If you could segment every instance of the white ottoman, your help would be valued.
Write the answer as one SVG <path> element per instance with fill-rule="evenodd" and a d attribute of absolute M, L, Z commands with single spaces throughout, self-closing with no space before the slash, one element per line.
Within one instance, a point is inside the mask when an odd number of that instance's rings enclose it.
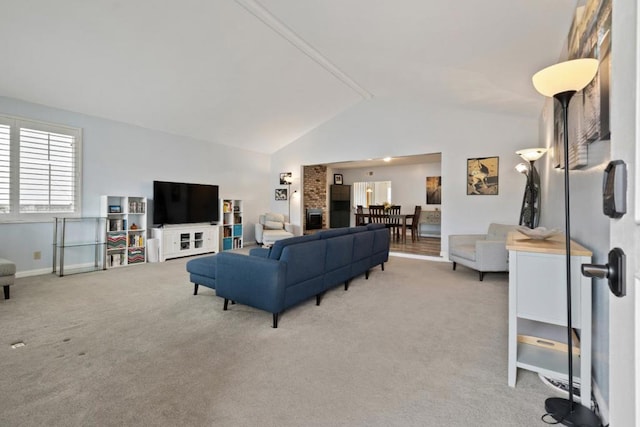
<path fill-rule="evenodd" d="M 16 267 L 14 263 L 6 259 L 0 258 L 0 286 L 3 286 L 4 292 L 4 299 L 10 299 L 10 286 L 14 284 L 15 277 Z"/>

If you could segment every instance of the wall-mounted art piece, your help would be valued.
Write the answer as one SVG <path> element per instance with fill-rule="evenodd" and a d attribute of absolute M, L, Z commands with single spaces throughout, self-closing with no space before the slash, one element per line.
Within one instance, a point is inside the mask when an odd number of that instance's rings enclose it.
<path fill-rule="evenodd" d="M 275 189 L 275 200 L 278 201 L 284 201 L 288 200 L 288 190 L 286 189 Z"/>
<path fill-rule="evenodd" d="M 292 174 L 291 172 L 283 172 L 285 173 L 280 173 L 279 178 L 279 184 L 282 185 L 287 185 L 291 184 Z"/>
<path fill-rule="evenodd" d="M 441 204 L 441 176 L 435 176 L 433 177 L 426 177 L 426 204 Z"/>
<path fill-rule="evenodd" d="M 497 195 L 499 191 L 499 157 L 484 157 L 482 158 L 471 158 L 467 160 L 467 195 Z"/>
<path fill-rule="evenodd" d="M 568 37 L 568 59 L 593 58 L 599 60 L 599 70 L 594 79 L 580 92 L 574 98 L 569 107 L 569 122 L 572 126 L 568 129 L 569 141 L 569 156 L 568 161 L 570 169 L 578 169 L 588 165 L 587 150 L 590 142 L 610 139 L 610 111 L 609 102 L 611 35 L 612 0 L 587 0 L 584 5 L 577 9 Z M 556 101 L 555 109 L 561 111 L 561 107 Z M 556 128 L 562 122 L 555 119 Z M 559 167 L 564 167 L 564 162 L 561 162 Z"/>

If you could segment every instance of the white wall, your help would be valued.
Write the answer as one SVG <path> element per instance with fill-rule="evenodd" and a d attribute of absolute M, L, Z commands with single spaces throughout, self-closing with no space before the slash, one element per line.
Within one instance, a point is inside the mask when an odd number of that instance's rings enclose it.
<path fill-rule="evenodd" d="M 83 155 L 82 208 L 84 216 L 99 216 L 99 197 L 104 194 L 142 196 L 152 198 L 152 180 L 177 181 L 220 185 L 220 198 L 235 198 L 244 200 L 245 222 L 244 236 L 247 243 L 254 242 L 254 225 L 259 213 L 267 210 L 269 185 L 269 156 L 146 129 L 121 123 L 6 98 L 0 96 L 0 113 L 83 128 Z M 52 235 L 53 227 L 51 223 L 31 223 L 27 224 L 0 224 L 0 256 L 15 261 L 19 272 L 52 270 Z M 41 251 L 43 257 L 38 261 L 32 259 L 34 251 Z"/>
<path fill-rule="evenodd" d="M 442 152 L 441 175 L 443 180 L 442 223 L 443 242 L 442 249 L 446 254 L 448 234 L 485 232 L 490 222 L 517 223 L 525 184 L 524 178 L 513 169 L 520 161 L 515 150 L 538 145 L 538 117 L 525 118 L 509 115 L 490 114 L 477 111 L 435 106 L 413 101 L 374 98 L 363 102 L 323 125 L 272 155 L 272 174 L 275 178 L 279 171 L 300 170 L 301 165 L 317 164 L 391 156 L 402 156 L 438 152 Z M 468 158 L 499 156 L 500 186 L 498 196 L 466 196 L 466 163 Z M 292 222 L 300 224 L 301 212 L 298 204 L 292 204 Z M 425 183 L 423 175 L 412 190 L 423 197 Z M 277 207 L 272 201 L 272 210 Z"/>

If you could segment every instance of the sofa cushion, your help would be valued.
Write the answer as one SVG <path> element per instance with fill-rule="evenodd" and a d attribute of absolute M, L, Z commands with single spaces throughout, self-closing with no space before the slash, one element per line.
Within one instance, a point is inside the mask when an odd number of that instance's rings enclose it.
<path fill-rule="evenodd" d="M 302 243 L 308 241 L 319 240 L 318 234 L 298 236 L 292 237 L 276 241 L 271 248 L 268 258 L 273 259 L 279 260 L 282 254 L 283 249 L 287 246 L 294 244 Z"/>
<path fill-rule="evenodd" d="M 450 254 L 472 261 L 476 261 L 476 247 L 475 243 L 470 243 L 468 244 L 461 244 L 454 247 L 449 247 Z"/>
<path fill-rule="evenodd" d="M 353 227 L 349 228 L 349 232 L 352 233 L 359 233 L 364 232 L 368 230 L 367 226 L 355 226 L 357 227 Z"/>
<path fill-rule="evenodd" d="M 217 255 L 211 255 L 213 256 L 208 256 L 192 259 L 187 262 L 186 267 L 187 271 L 194 274 L 202 276 L 206 276 L 215 278 L 217 270 L 217 264 L 216 259 Z"/>
<path fill-rule="evenodd" d="M 373 230 L 386 228 L 386 224 L 382 223 L 370 223 L 366 225 L 366 228 L 369 230 Z"/>
<path fill-rule="evenodd" d="M 350 233 L 350 231 L 348 227 L 345 227 L 341 228 L 336 228 L 332 229 L 324 230 L 318 233 L 320 239 L 328 239 L 334 237 L 345 235 Z"/>
<path fill-rule="evenodd" d="M 273 221 L 265 220 L 264 227 L 264 229 L 269 230 L 280 230 L 284 229 L 284 223 L 282 222 Z"/>

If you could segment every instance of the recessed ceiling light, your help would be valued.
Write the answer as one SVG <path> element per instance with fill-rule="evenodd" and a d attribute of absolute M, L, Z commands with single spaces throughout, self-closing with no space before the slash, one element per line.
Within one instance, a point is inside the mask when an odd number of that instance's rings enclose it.
<path fill-rule="evenodd" d="M 384 160 L 382 161 L 389 162 L 391 161 L 391 157 L 386 157 L 382 159 Z"/>

